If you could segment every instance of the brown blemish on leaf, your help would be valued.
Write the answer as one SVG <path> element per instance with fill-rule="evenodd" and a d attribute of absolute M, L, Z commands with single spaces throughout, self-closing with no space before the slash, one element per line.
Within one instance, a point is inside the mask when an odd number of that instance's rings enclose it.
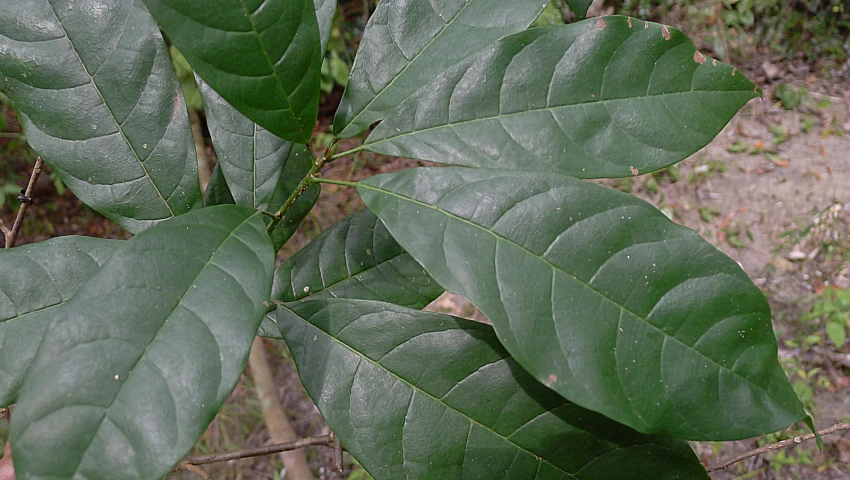
<path fill-rule="evenodd" d="M 631 173 L 635 176 L 639 175 L 639 170 L 633 166 L 628 167 L 630 168 Z"/>
<path fill-rule="evenodd" d="M 697 50 L 694 55 L 694 61 L 700 64 L 704 64 L 706 61 L 706 57 Z"/>
<path fill-rule="evenodd" d="M 602 30 L 607 26 L 607 25 L 603 17 L 600 16 L 597 21 L 596 26 L 597 29 Z"/>
<path fill-rule="evenodd" d="M 666 25 L 662 25 L 661 31 L 664 39 L 669 41 L 672 37 L 671 33 Z"/>
<path fill-rule="evenodd" d="M 717 65 L 717 61 L 716 59 L 712 59 L 712 65 L 716 67 Z"/>
<path fill-rule="evenodd" d="M 557 376 L 554 374 L 550 374 L 548 380 L 547 384 L 546 382 L 547 387 L 549 386 L 556 381 L 557 381 Z"/>
<path fill-rule="evenodd" d="M 627 17 L 627 23 L 629 28 L 632 28 L 632 24 L 631 17 Z"/>

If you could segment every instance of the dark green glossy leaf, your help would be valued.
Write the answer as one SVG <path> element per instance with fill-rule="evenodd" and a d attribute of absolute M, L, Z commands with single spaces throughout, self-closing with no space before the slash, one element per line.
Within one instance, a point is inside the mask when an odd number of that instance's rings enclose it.
<path fill-rule="evenodd" d="M 207 196 L 209 201 L 220 203 L 234 203 L 275 213 L 285 202 L 304 177 L 309 174 L 313 164 L 313 157 L 307 147 L 284 140 L 258 125 L 240 113 L 198 77 L 197 81 L 205 104 L 209 128 L 218 157 L 218 162 L 211 181 L 212 190 Z M 313 185 L 299 197 L 273 232 L 272 237 L 275 250 L 280 250 L 310 211 L 318 198 L 320 187 Z"/>
<path fill-rule="evenodd" d="M 589 8 L 593 2 L 593 0 L 566 0 L 566 3 L 579 19 L 584 19 L 586 16 Z"/>
<path fill-rule="evenodd" d="M 184 55 L 197 74 L 239 111 L 258 124 L 284 139 L 301 143 L 310 141 L 318 111 L 320 67 L 322 59 L 320 34 L 313 0 L 205 0 L 202 6 L 195 0 L 143 0 L 163 30 Z"/>
<path fill-rule="evenodd" d="M 325 53 L 330 36 L 334 18 L 337 10 L 337 0 L 314 0 L 316 14 L 321 44 L 321 51 Z"/>
<path fill-rule="evenodd" d="M 780 430 L 806 416 L 777 359 L 777 345 L 770 322 L 770 309 L 764 297 L 739 266 L 691 230 L 674 224 L 652 206 L 632 196 L 563 175 L 459 168 L 430 168 L 373 177 L 360 183 L 358 190 L 370 209 L 381 218 L 393 236 L 446 290 L 465 296 L 491 320 L 501 341 L 519 363 L 541 381 L 570 400 L 645 433 L 663 433 L 694 440 L 732 440 Z"/>
<path fill-rule="evenodd" d="M 68 301 L 80 287 L 84 283 L 97 272 L 104 263 L 118 248 L 123 242 L 85 237 L 61 237 L 43 242 L 0 251 L 0 345 L 0 406 L 7 406 L 15 401 L 25 374 L 35 354 L 51 316 L 52 309 Z"/>
<path fill-rule="evenodd" d="M 407 100 L 374 130 L 365 143 L 368 151 L 464 166 L 562 173 L 582 178 L 629 176 L 656 170 L 684 159 L 710 142 L 745 103 L 759 94 L 754 85 L 732 67 L 703 57 L 683 33 L 665 26 L 617 16 L 607 16 L 572 24 L 537 28 L 503 38 L 479 54 L 449 70 Z"/>
<path fill-rule="evenodd" d="M 197 159 L 184 101 L 159 29 L 140 2 L 93 0 L 82 3 L 41 0 L 5 2 L 0 12 L 0 87 L 15 104 L 29 143 L 60 176 L 65 184 L 84 202 L 135 234 L 162 220 L 184 213 L 201 201 L 197 177 Z"/>
<path fill-rule="evenodd" d="M 546 2 L 537 0 L 445 0 L 438 2 L 431 0 L 381 1 L 367 25 L 351 73 L 349 82 L 334 121 L 334 133 L 344 138 L 354 136 L 365 130 L 373 123 L 382 119 L 405 99 L 442 72 L 468 56 L 486 47 L 500 37 L 523 30 L 532 23 L 544 7 Z"/>
<path fill-rule="evenodd" d="M 223 175 L 237 205 L 268 210 L 293 146 L 292 142 L 284 140 L 242 115 L 200 78 L 196 78 L 204 103 L 207 118 L 207 122 Z M 300 177 L 294 181 L 297 184 Z"/>
<path fill-rule="evenodd" d="M 305 298 L 342 298 L 376 300 L 421 310 L 444 292 L 443 288 L 430 278 L 422 267 L 394 241 L 383 224 L 372 212 L 366 210 L 343 218 L 278 267 L 275 272 L 272 299 L 288 302 Z M 265 318 L 261 331 L 264 336 L 279 337 L 279 332 L 274 323 L 274 312 Z"/>
<path fill-rule="evenodd" d="M 228 204 L 235 204 L 235 202 L 222 172 L 221 166 L 217 163 L 214 168 L 208 185 L 204 193 L 204 200 L 205 206 L 210 206 Z"/>
<path fill-rule="evenodd" d="M 18 479 L 157 479 L 163 477 L 191 449 L 241 376 L 272 285 L 274 255 L 260 214 L 244 207 L 226 205 L 202 209 L 158 225 L 129 240 L 67 303 L 56 309 L 22 387 L 12 421 L 12 440 Z"/>
<path fill-rule="evenodd" d="M 279 306 L 278 321 L 306 389 L 349 452 L 377 479 L 600 479 L 708 479 L 707 474 L 685 442 L 671 437 L 644 435 L 570 403 L 536 382 L 509 357 L 488 325 L 371 301 L 328 299 L 311 299 Z"/>

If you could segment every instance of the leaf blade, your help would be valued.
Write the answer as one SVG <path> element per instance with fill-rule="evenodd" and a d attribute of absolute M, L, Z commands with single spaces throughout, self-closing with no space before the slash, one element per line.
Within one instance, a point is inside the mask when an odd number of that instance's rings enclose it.
<path fill-rule="evenodd" d="M 231 204 L 236 203 L 228 186 L 220 165 L 217 163 L 213 169 L 209 183 L 204 193 L 204 203 L 207 207 L 216 205 Z"/>
<path fill-rule="evenodd" d="M 0 21 L 0 34 L 6 47 L 0 54 L 0 87 L 16 105 L 29 143 L 60 176 L 65 184 L 84 202 L 135 234 L 161 221 L 186 212 L 200 203 L 196 156 L 184 100 L 159 30 L 144 7 L 133 1 L 113 5 L 100 1 L 76 8 L 70 5 L 54 6 L 46 0 L 33 0 L 9 5 Z M 110 168 L 102 168 L 105 161 L 110 162 Z"/>
<path fill-rule="evenodd" d="M 580 20 L 585 18 L 587 14 L 589 8 L 593 2 L 593 0 L 566 0 L 567 4 Z"/>
<path fill-rule="evenodd" d="M 286 163 L 294 144 L 280 138 L 241 114 L 199 77 L 196 77 L 204 104 L 211 136 L 222 172 L 236 204 L 268 211 Z"/>
<path fill-rule="evenodd" d="M 159 478 L 168 473 L 198 439 L 241 375 L 271 284 L 273 253 L 260 214 L 245 208 L 226 205 L 202 209 L 154 227 L 128 241 L 80 291 L 55 314 L 24 383 L 12 423 L 12 437 L 17 446 L 15 467 L 22 478 L 110 478 L 119 470 L 123 478 Z M 38 453 L 46 449 L 56 454 L 47 459 Z"/>
<path fill-rule="evenodd" d="M 290 302 L 307 298 L 343 298 L 373 300 L 391 303 L 413 309 L 422 309 L 445 291 L 427 275 L 423 268 L 392 239 L 382 222 L 367 209 L 343 218 L 278 267 L 275 272 L 271 298 L 283 302 Z M 261 331 L 263 336 L 279 338 L 280 334 L 274 319 L 275 312 L 266 315 Z"/>
<path fill-rule="evenodd" d="M 40 243 L 0 251 L 0 271 L 14 274 L 0 276 L 0 364 L 4 365 L 0 373 L 0 406 L 7 406 L 16 402 L 17 394 L 51 317 L 51 310 L 68 301 L 82 284 L 95 274 L 120 246 L 122 242 L 85 237 L 60 237 Z"/>
<path fill-rule="evenodd" d="M 742 106 L 757 95 L 756 86 L 728 65 L 705 59 L 682 32 L 661 25 L 615 16 L 607 16 L 572 24 L 536 28 L 500 39 L 489 48 L 447 71 L 405 101 L 369 135 L 364 145 L 368 151 L 464 166 L 560 173 L 581 178 L 629 176 L 656 170 L 684 159 L 710 142 Z"/>
<path fill-rule="evenodd" d="M 315 4 L 312 0 L 279 0 L 240 2 L 221 0 L 207 1 L 202 9 L 190 0 L 143 0 L 159 24 L 184 55 L 198 75 L 241 113 L 283 139 L 299 143 L 309 142 L 318 113 L 319 85 L 321 59 L 321 42 Z"/>
<path fill-rule="evenodd" d="M 714 440 L 744 438 L 778 430 L 807 417 L 776 359 L 777 345 L 769 320 L 770 310 L 763 296 L 737 264 L 688 229 L 676 225 L 641 200 L 566 176 L 508 171 L 444 168 L 418 169 L 366 179 L 357 188 L 369 208 L 382 219 L 394 237 L 446 289 L 465 296 L 492 320 L 501 341 L 522 366 L 568 399 L 643 432 L 670 434 L 681 438 Z"/>
<path fill-rule="evenodd" d="M 277 317 L 307 390 L 346 447 L 375 478 L 538 478 L 579 478 L 584 480 L 618 478 L 708 478 L 703 468 L 683 441 L 661 436 L 645 436 L 567 402 L 532 379 L 510 359 L 488 325 L 371 301 L 332 299 L 310 299 L 288 304 L 280 309 Z M 623 452 L 629 459 L 612 466 L 609 456 Z M 650 474 L 634 475 L 642 467 Z M 599 470 L 594 462 L 607 466 Z"/>
<path fill-rule="evenodd" d="M 321 41 L 321 50 L 323 55 L 327 48 L 327 46 L 331 33 L 333 22 L 337 9 L 337 0 L 314 0 L 315 5 L 315 9 Z"/>
<path fill-rule="evenodd" d="M 343 138 L 355 136 L 386 115 L 391 110 L 437 74 L 504 35 L 522 30 L 532 23 L 545 5 L 531 0 L 452 0 L 438 4 L 424 0 L 407 2 L 381 2 L 367 25 L 345 92 L 334 122 L 333 132 Z"/>

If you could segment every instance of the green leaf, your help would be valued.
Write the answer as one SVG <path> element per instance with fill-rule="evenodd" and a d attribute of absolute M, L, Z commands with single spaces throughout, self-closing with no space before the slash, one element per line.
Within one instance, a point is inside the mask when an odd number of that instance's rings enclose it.
<path fill-rule="evenodd" d="M 203 98 L 210 133 L 222 171 L 236 204 L 266 210 L 270 210 L 270 203 L 276 191 L 283 171 L 293 146 L 292 142 L 284 140 L 242 115 L 200 78 L 196 78 Z"/>
<path fill-rule="evenodd" d="M 184 100 L 158 27 L 142 5 L 134 1 L 112 2 L 93 0 L 82 4 L 41 0 L 4 3 L 0 26 L 0 88 L 14 102 L 29 144 L 59 175 L 64 183 L 85 203 L 133 233 L 137 233 L 161 221 L 186 212 L 201 202 L 197 176 L 197 158 Z"/>
<path fill-rule="evenodd" d="M 384 303 L 338 299 L 310 300 L 280 306 L 277 319 L 307 390 L 342 443 L 376 479 L 486 479 L 499 478 L 596 479 L 708 479 L 707 474 L 685 442 L 669 437 L 643 435 L 570 403 L 536 382 L 509 357 L 488 325 L 432 313 L 420 312 Z"/>
<path fill-rule="evenodd" d="M 52 310 L 68 301 L 84 282 L 96 273 L 105 262 L 119 248 L 121 241 L 69 236 L 57 238 L 36 244 L 0 251 L 0 307 L 0 407 L 14 403 L 25 374 L 35 354 L 51 316 Z"/>
<path fill-rule="evenodd" d="M 15 446 L 15 469 L 20 479 L 108 479 L 118 475 L 123 479 L 160 479 L 193 447 L 243 372 L 254 336 L 265 310 L 273 276 L 274 255 L 260 214 L 244 207 L 225 205 L 198 210 L 152 228 L 130 240 L 64 305 L 56 309 L 21 390 L 12 421 L 12 441 Z"/>
<path fill-rule="evenodd" d="M 143 0 L 165 33 L 184 55 L 197 74 L 234 107 L 253 121 L 286 140 L 302 143 L 310 140 L 318 112 L 320 67 L 322 59 L 320 34 L 313 0 L 205 0 L 201 8 L 196 0 Z"/>
<path fill-rule="evenodd" d="M 443 290 L 410 255 L 406 253 L 390 235 L 383 223 L 370 211 L 365 210 L 343 218 L 278 267 L 275 272 L 272 299 L 289 302 L 306 298 L 340 298 L 377 300 L 416 309 L 422 309 L 442 294 Z M 264 336 L 279 337 L 279 332 L 274 323 L 274 312 L 266 316 L 261 331 Z"/>
<path fill-rule="evenodd" d="M 492 321 L 500 340 L 524 368 L 569 400 L 646 433 L 662 433 L 693 440 L 733 440 L 775 431 L 807 417 L 777 361 L 777 347 L 765 298 L 738 265 L 692 231 L 675 224 L 649 204 L 629 195 L 563 175 L 459 168 L 429 168 L 373 177 L 360 183 L 358 189 L 367 206 L 383 220 L 392 235 L 446 290 L 465 296 Z"/>
<path fill-rule="evenodd" d="M 220 163 L 217 163 L 213 169 L 209 183 L 204 193 L 204 200 L 205 206 L 221 205 L 226 204 L 235 204 L 235 202 L 222 172 Z"/>
<path fill-rule="evenodd" d="M 588 10 L 593 2 L 593 0 L 566 0 L 566 3 L 579 19 L 585 19 Z"/>
<path fill-rule="evenodd" d="M 438 2 L 430 0 L 411 0 L 402 2 L 384 1 L 379 3 L 364 32 L 347 87 L 334 121 L 334 133 L 344 138 L 354 136 L 364 131 L 373 123 L 382 119 L 400 103 L 439 74 L 475 52 L 483 49 L 502 36 L 523 30 L 534 21 L 545 5 L 546 1 L 532 0 L 445 0 Z"/>
<path fill-rule="evenodd" d="M 656 170 L 684 159 L 710 142 L 745 103 L 759 94 L 755 86 L 732 67 L 703 57 L 683 33 L 665 26 L 616 16 L 608 16 L 573 24 L 537 28 L 503 38 L 486 50 L 444 73 L 407 100 L 381 123 L 366 140 L 365 148 L 374 152 L 464 166 L 561 173 L 582 178 L 629 176 Z"/>
<path fill-rule="evenodd" d="M 215 188 L 208 195 L 208 200 L 219 203 L 234 203 L 275 213 L 285 202 L 305 176 L 309 174 L 313 164 L 312 154 L 306 146 L 284 140 L 258 125 L 240 113 L 198 77 L 198 82 L 206 109 L 208 125 L 218 158 L 211 185 Z M 318 198 L 321 189 L 317 186 L 311 186 L 296 201 L 273 232 L 272 238 L 275 251 L 280 250 L 310 211 Z"/>
<path fill-rule="evenodd" d="M 846 314 L 839 313 L 835 317 L 831 317 L 827 323 L 825 329 L 828 336 L 837 349 L 842 349 L 846 341 L 847 318 Z"/>
<path fill-rule="evenodd" d="M 325 53 L 331 32 L 334 18 L 337 10 L 337 0 L 314 0 L 315 12 L 317 19 L 321 45 L 321 51 Z"/>

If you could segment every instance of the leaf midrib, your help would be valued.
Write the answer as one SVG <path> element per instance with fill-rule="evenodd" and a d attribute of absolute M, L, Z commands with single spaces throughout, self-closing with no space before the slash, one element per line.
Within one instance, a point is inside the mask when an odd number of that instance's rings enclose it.
<path fill-rule="evenodd" d="M 511 113 L 471 119 L 457 122 L 449 122 L 441 125 L 437 125 L 419 130 L 411 130 L 411 131 L 370 142 L 368 137 L 362 146 L 367 149 L 371 146 L 378 145 L 382 143 L 389 142 L 406 137 L 443 129 L 452 128 L 469 124 L 497 120 L 535 113 L 546 112 L 552 113 L 561 109 L 569 109 L 575 107 L 585 107 L 598 104 L 605 105 L 616 102 L 623 102 L 638 99 L 643 99 L 679 95 L 684 95 L 696 93 L 719 93 L 732 95 L 739 93 L 745 94 L 748 92 L 742 91 L 736 91 L 726 92 L 714 90 L 691 90 L 684 92 L 674 92 L 646 95 L 624 98 L 619 98 L 552 106 L 548 106 Z M 379 133 L 380 126 L 375 130 Z"/>
<path fill-rule="evenodd" d="M 246 8 L 243 0 L 239 0 L 239 4 L 245 15 L 261 47 L 262 53 L 268 64 L 274 77 L 278 87 L 295 119 L 295 123 L 302 138 L 309 138 L 302 124 L 299 115 L 296 115 L 294 107 L 284 87 L 278 71 L 275 66 L 275 62 L 272 62 L 267 49 L 260 34 L 257 30 L 256 26 L 251 15 Z M 293 37 L 293 43 L 297 37 L 297 33 Z M 313 0 L 306 0 L 301 4 L 305 3 Z M 314 8 L 311 11 L 315 14 Z M 302 19 L 303 17 L 303 8 L 302 10 Z M 290 45 L 287 49 L 292 46 Z"/>
<path fill-rule="evenodd" d="M 528 450 L 512 441 L 510 437 L 506 437 L 487 426 L 472 418 L 465 413 L 445 403 L 433 395 L 412 384 L 402 377 L 381 364 L 380 362 L 375 361 L 312 323 L 289 308 L 285 304 L 281 304 L 278 308 L 282 308 L 311 327 L 319 331 L 336 343 L 342 346 L 350 351 L 360 358 L 367 361 L 406 385 L 412 390 L 418 392 L 449 410 L 456 412 L 472 424 L 477 425 L 481 428 L 489 432 L 518 449 L 530 455 L 541 463 L 546 463 L 550 465 L 554 468 L 573 478 L 578 479 L 575 475 L 562 469 L 548 460 Z M 496 361 L 501 361 L 505 359 L 502 358 Z"/>
<path fill-rule="evenodd" d="M 71 48 L 95 90 L 100 98 L 110 117 L 115 123 L 116 127 L 125 141 L 128 147 L 153 188 L 166 207 L 171 217 L 175 217 L 173 210 L 153 180 L 144 164 L 139 157 L 135 149 L 125 134 L 122 123 L 118 122 L 110 106 L 107 102 L 88 67 L 83 61 L 67 30 L 58 15 L 52 3 L 48 1 L 51 11 L 56 19 L 58 25 L 60 25 Z M 126 22 L 133 13 L 128 11 L 128 16 L 125 20 L 125 28 Z M 125 34 L 126 29 L 122 28 L 121 37 Z"/>
<path fill-rule="evenodd" d="M 561 272 L 623 311 L 636 317 L 652 329 L 661 333 L 664 338 L 668 338 L 684 346 L 690 351 L 694 352 L 719 368 L 728 372 L 764 392 L 771 398 L 775 400 L 784 408 L 788 407 L 784 401 L 775 397 L 763 387 L 754 383 L 749 379 L 729 368 L 722 365 L 693 347 L 670 335 L 641 316 L 615 301 L 592 286 L 550 262 L 545 258 L 538 255 L 525 247 L 497 234 L 493 231 L 476 224 L 470 221 L 429 204 L 360 182 L 358 186 L 401 199 L 441 213 L 452 219 L 469 225 L 475 228 L 490 234 L 498 241 L 502 241 L 521 250 L 545 263 L 554 270 Z"/>
<path fill-rule="evenodd" d="M 292 277 L 290 273 L 290 289 L 295 297 L 293 301 L 297 301 L 314 296 L 322 292 L 326 292 L 336 286 L 353 279 L 362 274 L 373 270 L 384 264 L 389 262 L 408 253 L 409 252 L 404 251 L 387 259 L 376 263 L 376 264 L 356 273 L 352 273 L 348 272 L 346 277 L 331 284 L 323 287 L 321 289 L 299 297 L 295 289 L 295 284 L 291 280 Z M 293 268 L 290 272 L 295 271 Z"/>
<path fill-rule="evenodd" d="M 173 317 L 176 310 L 182 306 L 185 298 L 195 284 L 198 279 L 207 269 L 211 265 L 216 253 L 218 253 L 230 240 L 241 227 L 250 221 L 258 214 L 254 213 L 246 218 L 233 228 L 221 242 L 219 246 L 212 252 L 209 258 L 199 270 L 197 274 L 180 296 L 180 300 L 174 307 L 168 315 L 165 320 L 157 329 L 157 331 L 134 364 L 131 371 L 141 362 L 145 359 L 151 347 L 159 337 L 161 332 Z M 80 456 L 72 476 L 75 477 L 78 473 L 83 461 L 88 455 L 89 449 L 102 428 L 104 423 L 108 418 L 112 407 L 124 388 L 130 380 L 129 375 L 121 384 L 112 400 L 106 408 L 103 416 L 90 439 L 90 440 Z"/>
<path fill-rule="evenodd" d="M 449 22 L 445 23 L 438 33 L 425 45 L 420 52 L 416 54 L 394 78 L 386 85 L 379 90 L 369 102 L 357 112 L 358 113 L 347 122 L 342 131 L 346 130 L 368 111 L 369 108 L 390 88 L 396 83 L 396 81 L 404 75 L 418 59 L 421 56 L 430 48 L 433 43 L 437 41 L 445 32 L 461 15 L 474 0 L 469 0 L 455 16 L 451 18 Z M 440 17 L 435 9 L 435 16 Z M 386 28 L 389 30 L 389 23 Z"/>

